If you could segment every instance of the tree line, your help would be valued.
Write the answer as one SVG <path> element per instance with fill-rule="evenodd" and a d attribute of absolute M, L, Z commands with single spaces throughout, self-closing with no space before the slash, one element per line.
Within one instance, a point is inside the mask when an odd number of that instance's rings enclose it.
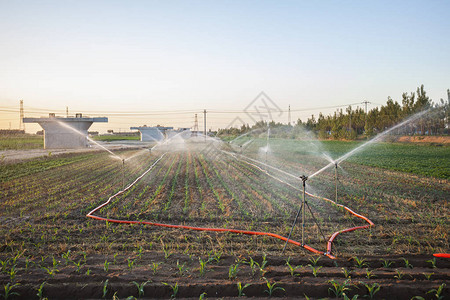
<path fill-rule="evenodd" d="M 247 125 L 243 125 L 239 128 L 234 128 L 218 129 L 218 135 L 220 136 L 244 134 L 252 130 L 265 130 L 264 128 L 270 127 L 271 135 L 286 138 L 298 138 L 305 134 L 305 127 L 308 132 L 312 132 L 322 139 L 341 139 L 352 140 L 362 136 L 370 137 L 379 133 L 407 119 L 417 113 L 427 110 L 418 120 L 402 127 L 394 131 L 393 134 L 400 135 L 448 135 L 450 126 L 449 120 L 450 98 L 450 89 L 447 90 L 447 100 L 440 99 L 436 104 L 428 97 L 422 84 L 415 92 L 407 93 L 402 94 L 401 104 L 389 97 L 385 105 L 371 109 L 367 111 L 362 107 L 358 107 L 354 108 L 350 106 L 344 110 L 340 109 L 331 114 L 326 116 L 319 112 L 317 119 L 314 114 L 304 122 L 299 118 L 295 124 L 284 124 L 272 121 L 268 123 L 265 121 L 260 121 L 251 126 Z"/>

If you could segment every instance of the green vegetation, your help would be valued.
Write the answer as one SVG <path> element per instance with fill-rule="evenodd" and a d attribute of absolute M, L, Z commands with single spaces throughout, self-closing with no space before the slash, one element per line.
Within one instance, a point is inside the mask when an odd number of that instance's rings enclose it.
<path fill-rule="evenodd" d="M 99 136 L 94 136 L 92 139 L 96 141 L 103 141 L 107 142 L 123 140 L 140 140 L 140 137 L 137 135 L 133 136 L 125 135 L 97 135 Z"/>
<path fill-rule="evenodd" d="M 43 149 L 44 140 L 43 136 L 38 135 L 26 134 L 18 134 L 16 135 L 4 135 L 0 136 L 0 151 L 7 150 L 19 150 L 38 149 Z"/>

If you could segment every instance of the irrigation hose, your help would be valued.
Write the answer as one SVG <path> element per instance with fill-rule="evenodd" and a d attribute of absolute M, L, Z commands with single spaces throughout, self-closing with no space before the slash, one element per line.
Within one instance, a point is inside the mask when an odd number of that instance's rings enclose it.
<path fill-rule="evenodd" d="M 241 234 L 259 236 L 267 236 L 275 238 L 303 248 L 313 253 L 324 255 L 332 259 L 337 258 L 331 254 L 332 244 L 337 236 L 342 233 L 354 231 L 360 229 L 367 229 L 375 224 L 366 217 L 356 213 L 349 208 L 324 197 L 320 197 L 306 192 L 306 194 L 312 197 L 329 202 L 343 208 L 353 215 L 364 220 L 370 224 L 366 225 L 349 228 L 333 233 L 327 243 L 327 251 L 325 252 L 320 251 L 306 244 L 302 245 L 301 243 L 286 237 L 274 233 L 234 229 L 220 228 L 197 227 L 182 225 L 177 225 L 151 222 L 147 221 L 135 221 L 114 219 L 97 216 L 94 213 L 106 206 L 116 197 L 122 194 L 132 187 L 155 167 L 158 163 L 168 152 L 165 152 L 143 173 L 124 189 L 109 197 L 107 201 L 95 208 L 86 215 L 86 217 L 107 222 L 125 224 L 140 224 L 154 226 L 200 231 L 219 232 L 228 232 L 237 234 Z M 244 162 L 255 167 L 266 174 L 275 179 L 296 189 L 299 189 L 292 185 L 274 176 L 270 175 L 267 171 L 263 170 L 258 166 L 245 160 L 241 160 Z M 234 154 L 229 152 L 223 151 L 224 152 L 236 158 Z M 294 177 L 296 177 L 289 173 L 283 171 L 281 172 Z"/>

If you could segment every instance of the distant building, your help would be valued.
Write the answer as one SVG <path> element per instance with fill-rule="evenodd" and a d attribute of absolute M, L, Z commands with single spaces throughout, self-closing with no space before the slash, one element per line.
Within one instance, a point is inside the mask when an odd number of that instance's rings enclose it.
<path fill-rule="evenodd" d="M 144 142 L 156 141 L 160 141 L 165 139 L 167 135 L 166 136 L 166 131 L 171 130 L 174 128 L 172 127 L 164 127 L 160 126 L 152 127 L 147 127 L 145 124 L 144 126 L 138 127 L 130 127 L 130 130 L 139 130 L 140 134 L 140 140 Z"/>

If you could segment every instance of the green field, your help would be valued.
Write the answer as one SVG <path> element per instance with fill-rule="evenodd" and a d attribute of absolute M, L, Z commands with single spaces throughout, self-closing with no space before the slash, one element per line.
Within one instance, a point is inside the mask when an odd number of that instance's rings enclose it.
<path fill-rule="evenodd" d="M 43 148 L 44 139 L 43 136 L 27 134 L 21 134 L 19 135 L 6 135 L 0 136 L 0 151 L 5 150 L 19 150 L 36 149 Z"/>
<path fill-rule="evenodd" d="M 347 162 L 352 163 L 409 173 L 424 176 L 446 179 L 450 178 L 450 146 L 424 144 L 388 143 L 384 142 L 371 144 L 357 152 L 352 156 L 348 158 Z M 331 141 L 303 141 L 287 139 L 272 139 L 269 141 L 273 156 L 289 157 L 295 160 L 295 156 L 301 157 L 305 155 L 310 155 L 321 156 L 321 153 L 325 153 L 334 159 L 336 159 L 363 144 L 363 142 Z M 266 139 L 259 139 L 254 141 L 248 149 L 251 151 L 252 147 L 261 147 L 266 145 Z M 241 138 L 237 144 L 241 145 L 250 140 L 249 138 Z"/>

